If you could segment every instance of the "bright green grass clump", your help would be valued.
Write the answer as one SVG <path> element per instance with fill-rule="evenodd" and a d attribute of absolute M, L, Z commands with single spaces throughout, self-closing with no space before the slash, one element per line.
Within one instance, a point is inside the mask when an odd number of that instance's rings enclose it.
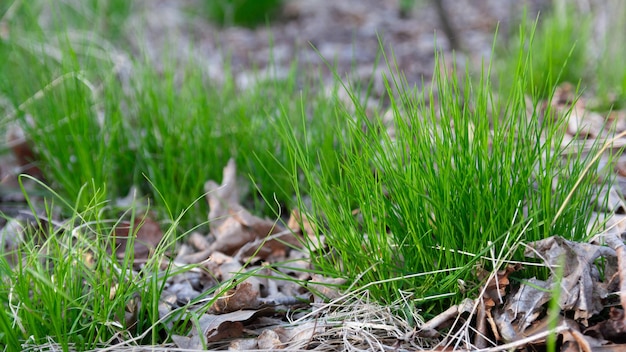
<path fill-rule="evenodd" d="M 454 68 L 437 67 L 430 91 L 419 93 L 406 89 L 401 75 L 391 76 L 388 91 L 394 136 L 388 135 L 389 127 L 381 118 L 368 118 L 355 99 L 356 113 L 345 117 L 351 122 L 346 129 L 335 131 L 340 140 L 335 155 L 310 158 L 302 142 L 290 135 L 288 127 L 283 129 L 295 163 L 310 186 L 311 205 L 301 202 L 300 206 L 308 211 L 326 248 L 311 247 L 313 264 L 322 270 L 361 286 L 378 282 L 369 288 L 374 296 L 388 304 L 412 295 L 414 302 L 426 309 L 434 308 L 429 299 L 450 298 L 439 303 L 441 308 L 468 295 L 475 295 L 480 283 L 476 276 L 478 268 L 488 270 L 497 269 L 480 256 L 510 258 L 520 240 L 528 242 L 555 235 L 577 240 L 585 240 L 596 200 L 595 193 L 600 180 L 595 163 L 587 173 L 585 169 L 593 154 L 574 153 L 564 157 L 565 118 L 547 108 L 543 109 L 535 96 L 529 100 L 525 94 L 526 83 L 530 79 L 532 56 L 519 51 L 516 71 L 503 73 L 514 83 L 509 96 L 498 96 L 491 85 L 491 73 L 488 69 L 477 79 L 467 76 L 460 80 Z M 325 166 L 340 164 L 338 179 L 333 170 Z"/>
<path fill-rule="evenodd" d="M 244 272 L 233 273 L 234 279 L 209 287 L 188 305 L 177 308 L 165 305 L 161 295 L 172 277 L 202 268 L 202 264 L 175 264 L 171 257 L 179 243 L 188 233 L 179 231 L 179 223 L 188 208 L 170 220 L 170 224 L 163 231 L 159 243 L 150 248 L 150 255 L 133 250 L 138 234 L 148 210 L 139 212 L 139 206 L 133 203 L 118 219 L 106 218 L 101 210 L 107 203 L 104 192 L 92 185 L 93 190 L 82 190 L 94 196 L 81 212 L 75 208 L 80 201 L 70 203 L 49 188 L 45 214 L 32 222 L 21 221 L 19 226 L 13 225 L 4 228 L 0 234 L 0 245 L 3 249 L 0 260 L 0 345 L 7 351 L 37 350 L 43 348 L 71 351 L 95 350 L 117 344 L 160 345 L 169 342 L 172 334 L 186 335 L 192 329 L 190 319 L 197 319 L 223 295 L 252 274 Z M 72 216 L 61 221 L 54 221 L 58 203 L 65 209 L 73 209 Z M 120 239 L 125 239 L 125 247 L 117 247 Z M 27 198 L 29 205 L 34 208 L 39 205 Z M 115 229 L 121 227 L 127 230 L 120 232 Z"/>
<path fill-rule="evenodd" d="M 251 76 L 249 87 L 238 87 L 227 65 L 222 80 L 216 83 L 202 62 L 182 57 L 165 57 L 160 64 L 147 59 L 131 60 L 124 51 L 118 51 L 105 39 L 75 35 L 69 36 L 67 31 L 34 34 L 17 21 L 10 21 L 10 38 L 0 43 L 0 53 L 5 59 L 0 66 L 0 91 L 8 102 L 2 115 L 5 123 L 18 123 L 25 131 L 39 157 L 37 161 L 49 183 L 67 199 L 76 199 L 84 185 L 93 183 L 107 192 L 106 200 L 125 196 L 132 185 L 138 186 L 156 205 L 155 210 L 165 217 L 172 217 L 194 203 L 183 223 L 188 228 L 206 220 L 207 202 L 193 202 L 204 193 L 203 184 L 210 179 L 220 181 L 223 168 L 230 158 L 235 158 L 240 175 L 249 181 L 242 202 L 255 208 L 260 213 L 275 214 L 278 204 L 289 207 L 295 194 L 289 176 L 280 167 L 289 161 L 285 147 L 272 130 L 273 120 L 286 115 L 298 126 L 302 112 L 306 114 L 314 150 L 333 148 L 327 141 L 333 138 L 326 128 L 337 103 L 320 92 L 317 78 L 300 76 L 295 64 L 285 77 L 277 78 L 269 74 L 266 80 Z M 77 205 L 80 212 L 93 196 L 82 191 L 83 200 Z M 273 201 L 267 204 L 259 200 L 258 193 Z M 304 133 L 303 128 L 297 127 L 296 135 Z"/>
<path fill-rule="evenodd" d="M 9 351 L 18 351 L 30 346 L 38 346 L 49 343 L 55 343 L 63 350 L 88 350 L 113 343 L 119 338 L 125 339 L 138 336 L 145 336 L 145 342 L 155 344 L 163 341 L 164 325 L 159 323 L 158 305 L 162 290 L 169 276 L 174 274 L 173 270 L 161 270 L 161 262 L 167 251 L 171 251 L 176 240 L 176 220 L 140 271 L 133 271 L 134 250 L 124 251 L 118 259 L 111 249 L 115 247 L 114 229 L 120 222 L 102 218 L 101 210 L 104 192 L 95 189 L 89 206 L 82 212 L 75 211 L 73 216 L 60 223 L 53 220 L 54 206 L 50 202 L 47 207 L 47 218 L 40 219 L 20 232 L 21 244 L 14 236 L 11 230 L 3 229 L 3 241 L 10 241 L 15 246 L 7 246 L 0 258 L 0 271 L 2 275 L 0 282 L 0 343 Z M 134 223 L 133 219 L 142 215 L 131 209 L 124 215 Z M 134 236 L 129 236 L 128 248 L 133 248 Z M 76 204 L 65 203 L 65 207 L 73 208 Z M 130 228 L 129 233 L 134 233 L 138 227 Z M 64 203 L 56 194 L 55 200 Z"/>

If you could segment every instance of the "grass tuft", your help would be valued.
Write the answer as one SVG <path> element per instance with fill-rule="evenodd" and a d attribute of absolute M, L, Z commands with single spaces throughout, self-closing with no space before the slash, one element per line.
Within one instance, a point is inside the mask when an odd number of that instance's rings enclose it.
<path fill-rule="evenodd" d="M 165 342 L 169 332 L 158 310 L 162 292 L 169 277 L 187 270 L 192 267 L 162 268 L 163 260 L 175 247 L 176 242 L 184 235 L 177 231 L 181 215 L 173 220 L 160 243 L 138 271 L 132 248 L 136 233 L 141 224 L 133 220 L 144 215 L 135 213 L 136 206 L 132 206 L 120 220 L 112 221 L 103 217 L 104 192 L 96 190 L 96 195 L 82 212 L 74 211 L 74 217 L 58 222 L 53 217 L 56 205 L 48 203 L 46 216 L 30 223 L 20 235 L 24 241 L 0 257 L 0 269 L 4 276 L 0 288 L 0 300 L 3 304 L 0 310 L 0 324 L 8 328 L 0 338 L 0 342 L 11 350 L 21 350 L 22 344 L 40 345 L 53 341 L 64 350 L 91 350 L 114 343 L 142 338 L 137 342 L 155 345 Z M 115 229 L 123 218 L 129 218 L 131 226 L 125 252 L 118 260 L 113 249 L 116 245 Z M 52 194 L 67 207 L 72 207 L 49 188 L 48 193 Z"/>
<path fill-rule="evenodd" d="M 191 58 L 165 57 L 161 64 L 144 59 L 133 60 L 107 46 L 105 41 L 90 41 L 83 37 L 69 36 L 67 30 L 39 36 L 28 32 L 17 23 L 11 33 L 26 31 L 22 41 L 13 36 L 0 44 L 0 54 L 7 53 L 8 63 L 1 67 L 0 75 L 7 78 L 0 83 L 0 91 L 12 105 L 2 114 L 6 123 L 18 123 L 32 143 L 47 182 L 65 198 L 75 199 L 85 184 L 93 184 L 107 192 L 106 199 L 123 198 L 135 184 L 156 203 L 156 211 L 167 217 L 180 213 L 190 204 L 194 204 L 181 224 L 188 228 L 206 219 L 207 204 L 193 201 L 203 194 L 203 183 L 209 179 L 220 180 L 222 167 L 233 156 L 244 177 L 250 180 L 242 202 L 267 215 L 273 215 L 278 209 L 259 200 L 258 193 L 287 207 L 293 204 L 294 191 L 290 179 L 281 167 L 289 161 L 285 146 L 274 134 L 272 125 L 284 117 L 299 126 L 299 117 L 304 111 L 315 149 L 329 149 L 330 132 L 324 128 L 337 103 L 318 91 L 320 83 L 315 76 L 300 77 L 296 62 L 281 79 L 275 76 L 275 68 L 268 69 L 266 77 L 260 78 L 264 72 L 250 73 L 250 85 L 241 88 L 227 65 L 222 82 L 217 83 L 202 63 Z M 83 202 L 88 202 L 92 195 L 83 192 Z M 162 190 L 162 196 L 156 194 L 156 189 Z"/>
<path fill-rule="evenodd" d="M 339 140 L 336 153 L 315 158 L 308 156 L 306 145 L 289 133 L 288 127 L 283 129 L 294 163 L 310 187 L 310 206 L 304 197 L 299 198 L 299 206 L 308 211 L 318 230 L 317 241 L 325 241 L 326 246 L 320 249 L 309 243 L 314 266 L 333 276 L 342 277 L 361 286 L 373 282 L 380 283 L 370 288 L 373 297 L 387 303 L 395 302 L 409 291 L 426 311 L 446 306 L 476 292 L 480 285 L 476 275 L 477 268 L 493 270 L 480 256 L 507 246 L 505 239 L 517 237 L 524 230 L 523 241 L 529 242 L 557 234 L 569 239 L 585 240 L 596 200 L 595 191 L 609 180 L 600 176 L 594 156 L 600 145 L 595 143 L 590 153 L 564 153 L 568 147 L 564 142 L 566 117 L 540 105 L 538 92 L 528 100 L 526 96 L 526 83 L 532 80 L 532 53 L 520 52 L 517 67 L 512 78 L 513 88 L 508 96 L 499 96 L 491 85 L 492 75 L 488 66 L 478 78 L 458 74 L 454 67 L 444 67 L 440 55 L 430 91 L 422 93 L 410 92 L 399 74 L 388 78 L 387 91 L 393 117 L 393 138 L 381 118 L 369 118 L 355 98 L 356 113 L 339 117 L 349 121 L 344 129 L 334 127 Z M 413 276 L 424 272 L 436 272 L 428 276 Z M 337 178 L 332 165 L 340 165 Z M 391 281 L 387 278 L 404 278 Z"/>

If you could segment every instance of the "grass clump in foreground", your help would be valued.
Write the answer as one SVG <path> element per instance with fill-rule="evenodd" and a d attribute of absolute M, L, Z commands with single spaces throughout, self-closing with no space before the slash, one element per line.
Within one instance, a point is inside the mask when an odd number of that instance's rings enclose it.
<path fill-rule="evenodd" d="M 392 76 L 388 86 L 394 134 L 392 138 L 381 118 L 368 119 L 355 98 L 356 114 L 344 117 L 351 121 L 346 130 L 337 130 L 339 146 L 333 160 L 310 158 L 305 145 L 283 128 L 283 137 L 290 141 L 292 156 L 303 177 L 310 185 L 310 206 L 300 197 L 300 206 L 307 210 L 325 247 L 320 249 L 311 244 L 312 260 L 317 268 L 334 276 L 343 277 L 356 286 L 367 285 L 373 296 L 384 302 L 411 302 L 432 313 L 467 296 L 475 296 L 480 285 L 478 275 L 481 269 L 489 271 L 497 269 L 481 256 L 510 259 L 520 241 L 529 242 L 556 235 L 575 240 L 585 240 L 596 201 L 595 190 L 611 178 L 600 178 L 596 163 L 586 169 L 599 145 L 594 146 L 588 155 L 574 145 L 564 145 L 566 116 L 558 115 L 548 106 L 542 109 L 536 96 L 530 102 L 525 95 L 526 82 L 531 78 L 531 54 L 519 51 L 517 70 L 505 74 L 513 80 L 513 88 L 508 96 L 499 96 L 491 84 L 491 73 L 488 68 L 477 81 L 467 75 L 460 79 L 453 68 L 437 67 L 430 91 L 419 93 L 407 90 L 401 76 Z M 342 164 L 338 177 L 326 165 Z"/>
<path fill-rule="evenodd" d="M 158 309 L 159 300 L 168 276 L 175 274 L 175 270 L 161 270 L 161 260 L 166 252 L 171 250 L 176 240 L 176 221 L 165 234 L 161 243 L 139 271 L 134 270 L 134 250 L 128 250 L 118 257 L 112 249 L 116 246 L 115 229 L 122 222 L 102 218 L 103 192 L 94 189 L 91 206 L 60 223 L 53 219 L 56 205 L 47 202 L 47 218 L 40 218 L 22 228 L 13 226 L 3 229 L 3 241 L 11 241 L 12 247 L 3 242 L 5 250 L 0 259 L 0 270 L 2 277 L 0 284 L 0 325 L 1 329 L 0 342 L 8 351 L 18 351 L 28 347 L 51 343 L 57 344 L 64 351 L 93 349 L 138 336 L 143 336 L 143 342 L 155 344 L 163 341 L 164 324 L 160 320 Z M 132 223 L 143 214 L 136 214 L 132 209 L 124 216 L 131 219 Z M 133 248 L 134 236 L 129 236 L 127 248 Z M 48 190 L 61 203 L 66 202 L 52 191 Z M 138 226 L 130 228 L 128 233 L 136 233 Z M 64 204 L 71 209 L 77 204 Z"/>

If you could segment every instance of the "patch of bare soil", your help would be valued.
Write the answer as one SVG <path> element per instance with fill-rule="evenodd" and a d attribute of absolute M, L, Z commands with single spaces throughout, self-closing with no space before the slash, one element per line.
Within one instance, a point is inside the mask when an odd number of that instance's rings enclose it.
<path fill-rule="evenodd" d="M 528 5 L 530 15 L 544 8 L 550 2 L 543 0 L 506 0 L 417 1 L 415 7 L 407 14 L 403 14 L 397 0 L 314 0 L 287 0 L 281 17 L 270 26 L 253 29 L 232 27 L 219 29 L 202 19 L 189 20 L 189 12 L 201 8 L 199 1 L 182 2 L 159 0 L 157 7 L 154 0 L 140 1 L 135 17 L 127 31 L 131 42 L 137 48 L 146 48 L 149 54 L 158 60 L 165 52 L 177 52 L 205 59 L 218 82 L 224 69 L 224 58 L 228 57 L 240 83 L 250 82 L 252 67 L 262 69 L 273 63 L 277 77 L 285 74 L 295 59 L 302 68 L 319 67 L 326 68 L 322 58 L 335 65 L 340 77 L 350 76 L 351 80 L 367 82 L 371 78 L 380 76 L 379 71 L 387 69 L 384 61 L 376 64 L 381 42 L 389 54 L 393 51 L 398 67 L 411 85 L 429 81 L 435 65 L 434 51 L 436 47 L 449 53 L 454 49 L 462 66 L 465 56 L 478 65 L 483 58 L 490 56 L 496 27 L 505 40 L 508 34 L 517 30 L 516 24 L 521 18 L 524 5 Z M 385 90 L 381 80 L 377 86 L 379 95 Z M 135 33 L 145 33 L 148 38 L 134 36 Z M 326 78 L 332 79 L 330 72 L 326 69 Z M 444 6 L 432 6 L 439 3 Z"/>

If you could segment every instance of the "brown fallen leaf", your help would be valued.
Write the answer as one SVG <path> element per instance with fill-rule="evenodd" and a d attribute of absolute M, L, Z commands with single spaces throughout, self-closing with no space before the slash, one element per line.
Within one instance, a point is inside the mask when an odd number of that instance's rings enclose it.
<path fill-rule="evenodd" d="M 267 308 L 258 310 L 243 310 L 222 314 L 203 314 L 198 320 L 199 326 L 192 328 L 189 336 L 172 335 L 172 339 L 178 348 L 189 350 L 203 350 L 203 342 L 208 343 L 234 338 L 242 335 L 246 324 L 257 317 L 273 313 L 272 309 Z"/>
<path fill-rule="evenodd" d="M 620 301 L 622 308 L 626 308 L 626 246 L 622 237 L 614 234 L 608 233 L 604 238 L 608 246 L 609 246 L 615 251 L 617 259 L 617 275 L 619 279 L 619 293 Z M 625 325 L 626 323 L 626 318 L 622 312 L 622 324 Z"/>
<path fill-rule="evenodd" d="M 227 254 L 233 254 L 239 247 L 248 242 L 254 240 L 255 236 L 252 232 L 246 230 L 241 223 L 235 219 L 229 217 L 217 228 L 212 232 L 217 240 L 210 246 L 211 251 L 218 251 Z"/>
<path fill-rule="evenodd" d="M 273 330 L 267 329 L 262 332 L 257 339 L 257 344 L 260 349 L 267 350 L 275 350 L 280 349 L 283 344 L 280 339 L 279 335 Z"/>
<path fill-rule="evenodd" d="M 585 334 L 592 336 L 598 339 L 606 340 L 617 343 L 622 343 L 626 342 L 626 325 L 624 322 L 624 309 L 612 308 L 609 312 L 609 319 L 603 321 L 585 330 Z"/>
<path fill-rule="evenodd" d="M 223 313 L 228 313 L 240 310 L 249 309 L 256 309 L 260 307 L 259 294 L 259 288 L 248 280 L 240 283 L 233 289 L 229 290 L 221 295 L 210 308 L 209 312 L 214 314 Z"/>
<path fill-rule="evenodd" d="M 236 178 L 236 165 L 234 159 L 230 159 L 223 171 L 223 177 L 221 185 L 218 184 L 214 181 L 210 180 L 205 183 L 204 188 L 209 206 L 209 217 L 210 225 L 212 229 L 220 226 L 225 220 L 234 206 L 241 208 L 238 204 L 240 196 Z"/>
<path fill-rule="evenodd" d="M 233 341 L 229 344 L 228 349 L 230 351 L 249 351 L 256 350 L 258 349 L 258 345 L 256 340 L 251 338 L 245 339 L 246 338 L 242 339 L 238 339 Z"/>
<path fill-rule="evenodd" d="M 202 234 L 194 231 L 188 238 L 186 243 L 180 245 L 175 261 L 179 263 L 194 264 L 200 263 L 210 258 L 212 251 L 210 248 L 210 244 L 206 237 Z"/>
<path fill-rule="evenodd" d="M 24 132 L 18 125 L 11 125 L 8 130 L 6 136 L 7 143 L 11 149 L 18 165 L 21 169 L 19 173 L 24 173 L 39 179 L 43 179 L 43 175 L 40 169 L 36 165 L 38 158 Z"/>
<path fill-rule="evenodd" d="M 331 278 L 327 277 L 317 274 L 313 274 L 307 286 L 313 295 L 316 303 L 320 303 L 325 301 L 337 299 L 342 296 L 340 288 L 347 283 L 346 279 L 340 278 Z"/>
<path fill-rule="evenodd" d="M 316 226 L 311 220 L 307 214 L 302 213 L 297 209 L 293 209 L 287 224 L 287 228 L 296 233 L 303 235 L 307 241 L 307 248 L 312 251 L 320 249 L 325 246 L 324 240 L 324 236 L 319 235 L 316 230 Z"/>
<path fill-rule="evenodd" d="M 615 256 L 615 251 L 609 247 L 586 243 L 572 242 L 558 236 L 554 236 L 529 244 L 525 252 L 526 256 L 532 258 L 541 258 L 547 261 L 548 267 L 556 267 L 564 259 L 563 277 L 560 283 L 561 287 L 561 295 L 559 302 L 562 310 L 574 310 L 574 319 L 586 326 L 589 318 L 603 309 L 601 299 L 605 297 L 607 293 L 603 291 L 603 286 L 598 284 L 600 280 L 599 275 L 594 263 L 596 259 L 602 256 Z M 540 286 L 549 291 L 545 292 L 550 296 L 554 284 L 558 284 L 557 278 L 551 278 L 550 283 Z M 529 312 L 538 308 L 518 305 L 514 308 L 508 307 L 518 312 Z M 549 297 L 544 297 L 540 300 L 544 303 Z"/>
<path fill-rule="evenodd" d="M 114 251 L 118 258 L 123 258 L 128 247 L 129 236 L 134 235 L 133 243 L 134 259 L 146 259 L 152 254 L 154 250 L 159 244 L 163 236 L 163 234 L 158 223 L 146 216 L 142 216 L 134 219 L 133 225 L 127 221 L 120 222 L 114 229 L 115 244 L 116 244 Z"/>
<path fill-rule="evenodd" d="M 612 185 L 608 187 L 602 187 L 598 192 L 597 197 L 597 209 L 606 213 L 611 214 L 613 213 L 618 214 L 622 214 L 626 213 L 626 204 L 624 201 L 620 191 L 615 185 Z M 605 205 L 605 198 L 607 201 Z"/>
<path fill-rule="evenodd" d="M 238 272 L 242 270 L 243 265 L 233 258 L 233 257 L 220 252 L 212 252 L 210 257 L 201 264 L 210 274 L 213 278 L 219 282 L 229 280 L 235 276 Z"/>
<path fill-rule="evenodd" d="M 305 214 L 304 215 L 297 209 L 293 209 L 291 213 L 287 223 L 287 227 L 291 230 L 296 233 L 301 233 L 310 237 L 313 237 L 315 234 L 315 225 L 310 221 L 309 217 Z"/>
<path fill-rule="evenodd" d="M 565 82 L 558 87 L 555 91 L 553 98 L 549 103 L 555 112 L 566 117 L 567 121 L 567 132 L 570 136 L 584 139 L 595 138 L 602 135 L 605 131 L 606 119 L 598 113 L 592 112 L 587 109 L 585 99 L 577 94 L 576 87 L 569 82 Z"/>
<path fill-rule="evenodd" d="M 497 326 L 502 339 L 507 342 L 516 340 L 537 318 L 543 310 L 543 305 L 550 300 L 550 283 L 534 278 L 527 280 L 529 284 L 521 285 L 512 297 L 508 298 L 504 307 L 495 311 L 494 315 Z"/>
<path fill-rule="evenodd" d="M 209 216 L 211 232 L 216 240 L 208 247 L 212 251 L 218 251 L 229 255 L 233 254 L 243 246 L 252 243 L 258 239 L 263 239 L 268 236 L 282 232 L 282 228 L 274 221 L 263 219 L 253 215 L 238 203 L 239 199 L 236 177 L 236 168 L 232 158 L 224 169 L 222 186 L 213 181 L 207 181 L 205 188 L 210 209 Z M 268 242 L 262 241 L 261 245 L 266 246 L 265 251 L 256 253 L 259 247 L 252 248 L 246 254 L 250 255 L 254 253 L 261 258 L 265 258 L 275 251 L 285 250 L 285 245 L 279 241 Z"/>
<path fill-rule="evenodd" d="M 499 305 L 503 303 L 503 297 L 505 294 L 505 290 L 509 283 L 509 275 L 522 269 L 521 264 L 509 264 L 502 270 L 500 270 L 492 276 L 489 279 L 484 285 L 485 286 L 484 291 L 483 300 L 488 301 L 492 301 L 491 305 Z M 489 273 L 484 271 L 481 271 L 478 276 L 481 280 L 486 278 Z"/>
<path fill-rule="evenodd" d="M 195 232 L 192 232 L 187 241 L 190 244 L 196 249 L 200 251 L 204 251 L 209 249 L 210 245 L 209 241 L 207 240 L 206 236 L 205 236 L 198 232 L 194 231 Z"/>
<path fill-rule="evenodd" d="M 500 339 L 500 333 L 496 323 L 493 317 L 493 309 L 503 304 L 503 298 L 506 294 L 505 290 L 509 285 L 509 275 L 514 272 L 521 270 L 521 264 L 508 264 L 505 268 L 494 273 L 489 273 L 485 271 L 479 272 L 479 278 L 484 279 L 488 273 L 489 277 L 484 286 L 483 293 L 479 299 L 478 310 L 476 320 L 477 328 L 479 333 L 475 336 L 475 344 L 477 348 L 487 348 L 487 343 L 485 336 L 488 336 L 487 331 L 487 325 L 491 328 L 496 340 Z"/>
<path fill-rule="evenodd" d="M 626 154 L 623 154 L 619 155 L 617 160 L 615 163 L 615 168 L 619 176 L 626 177 Z"/>

